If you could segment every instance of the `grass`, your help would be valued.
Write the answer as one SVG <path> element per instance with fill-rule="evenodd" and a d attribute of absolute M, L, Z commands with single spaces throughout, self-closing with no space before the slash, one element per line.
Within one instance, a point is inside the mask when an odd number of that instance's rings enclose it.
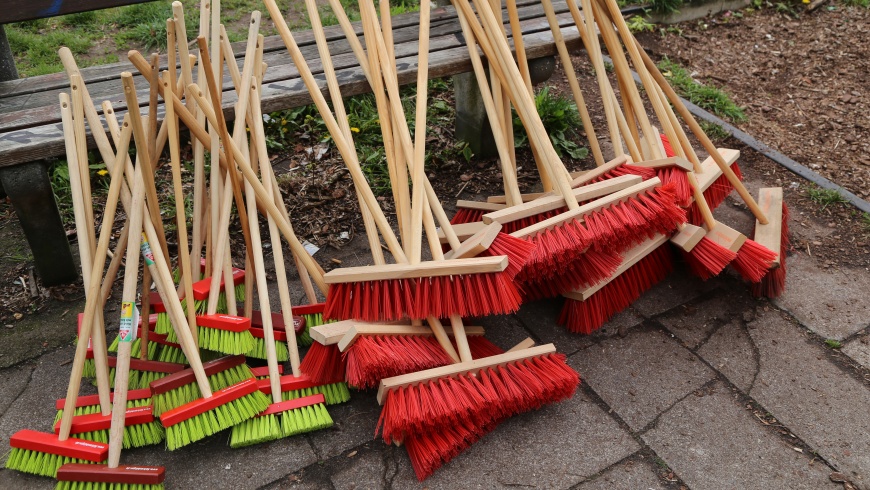
<path fill-rule="evenodd" d="M 855 7 L 870 8 L 870 0 L 843 0 L 843 4 L 850 7 Z"/>
<path fill-rule="evenodd" d="M 731 134 L 719 125 L 711 122 L 701 120 L 699 124 L 704 132 L 711 140 L 716 141 L 721 141 L 727 139 Z"/>
<path fill-rule="evenodd" d="M 700 83 L 693 79 L 689 72 L 678 64 L 665 57 L 657 66 L 675 89 L 681 95 L 700 107 L 732 122 L 738 123 L 745 122 L 747 118 L 743 109 L 736 104 L 727 93 L 718 88 Z"/>
<path fill-rule="evenodd" d="M 847 199 L 834 189 L 824 189 L 813 184 L 807 187 L 807 194 L 810 200 L 822 206 L 822 210 L 833 204 L 847 203 Z"/>
<path fill-rule="evenodd" d="M 830 348 L 833 349 L 839 349 L 842 347 L 842 343 L 834 339 L 829 338 L 824 341 L 825 345 Z"/>
<path fill-rule="evenodd" d="M 865 232 L 866 232 L 870 233 L 870 213 L 865 212 L 860 215 L 859 221 Z"/>
<path fill-rule="evenodd" d="M 582 122 L 576 104 L 568 98 L 552 94 L 549 87 L 546 86 L 539 90 L 535 97 L 536 107 L 545 128 L 556 150 L 560 157 L 567 155 L 576 160 L 585 159 L 588 155 L 588 149 L 580 146 L 575 142 L 578 130 L 582 129 Z M 518 116 L 514 116 L 514 128 L 515 146 L 520 147 L 528 145 L 528 137 L 524 127 Z"/>

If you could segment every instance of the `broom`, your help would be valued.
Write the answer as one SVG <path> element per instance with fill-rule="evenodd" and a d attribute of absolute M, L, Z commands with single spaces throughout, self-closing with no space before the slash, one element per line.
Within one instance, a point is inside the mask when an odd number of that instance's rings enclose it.
<path fill-rule="evenodd" d="M 85 395 L 76 397 L 74 412 L 74 416 L 97 414 L 101 411 L 99 395 Z M 127 398 L 127 409 L 133 408 L 150 406 L 152 402 L 150 389 L 146 388 L 145 389 L 129 390 Z M 57 412 L 54 421 L 55 424 L 60 421 L 66 404 L 66 399 L 57 399 L 56 404 Z M 114 398 L 114 394 L 110 394 L 110 400 Z"/>
<path fill-rule="evenodd" d="M 118 352 L 118 362 L 112 413 L 109 420 L 111 439 L 106 470 L 95 470 L 91 468 L 77 466 L 70 472 L 61 467 L 57 475 L 61 482 L 58 486 L 64 488 L 81 488 L 85 482 L 110 483 L 112 488 L 142 488 L 141 476 L 152 472 L 143 470 L 127 471 L 118 469 L 122 446 L 137 446 L 141 443 L 159 443 L 162 439 L 162 428 L 154 422 L 149 408 L 126 410 L 129 367 L 132 343 L 136 336 L 135 311 L 134 301 L 137 290 L 138 271 L 140 250 L 138 241 L 129 240 L 127 249 L 119 335 L 121 339 Z M 127 210 L 130 221 L 131 236 L 138 237 L 142 234 L 143 204 L 140 180 L 135 180 L 132 204 Z M 103 416 L 86 415 L 79 428 L 90 436 L 99 437 L 106 431 L 103 420 L 89 420 Z M 149 483 L 162 486 L 162 478 L 158 477 Z M 146 261 L 151 260 L 143 246 L 142 251 Z M 142 166 L 138 166 L 137 176 L 142 177 Z M 155 474 L 164 474 L 159 469 L 153 468 Z M 139 420 L 140 413 L 145 420 Z M 141 430 L 131 430 L 134 426 Z M 137 143 L 143 141 L 137 137 Z"/>
<path fill-rule="evenodd" d="M 230 438 L 230 446 L 236 448 L 277 439 L 332 426 L 332 421 L 325 409 L 323 396 L 319 395 L 315 404 L 301 406 L 301 401 L 283 403 L 277 357 L 275 348 L 276 340 L 273 329 L 269 296 L 256 205 L 256 198 L 250 184 L 246 183 L 247 208 L 250 222 L 254 224 L 251 228 L 251 238 L 254 249 L 253 262 L 262 319 L 272 404 L 257 416 L 233 427 Z M 255 134 L 255 143 L 250 150 L 252 163 L 256 165 L 261 150 L 265 152 L 265 144 L 261 145 L 259 135 Z M 295 349 L 295 333 L 291 330 L 287 338 L 291 348 Z M 272 180 L 268 178 L 268 171 L 264 166 L 262 170 L 266 174 L 263 180 L 268 191 Z M 294 352 L 294 360 L 291 364 L 298 372 L 298 352 Z M 268 155 L 263 154 L 261 164 L 268 165 Z M 274 223 L 270 221 L 270 231 L 277 233 Z M 255 100 L 259 97 L 256 87 L 252 87 Z M 282 293 L 286 293 L 286 282 L 280 286 Z M 289 298 L 289 294 L 282 294 L 282 304 L 285 296 Z M 291 307 L 281 304 L 289 312 Z M 259 63 L 254 63 L 259 73 Z M 251 75 L 247 72 L 242 78 Z"/>
<path fill-rule="evenodd" d="M 300 365 L 296 332 L 296 317 L 292 316 L 297 309 L 291 304 L 289 289 L 281 247 L 273 247 L 273 252 L 281 309 L 283 332 L 278 332 L 285 340 L 292 371 L 291 375 L 285 376 L 281 379 L 281 396 L 288 400 L 318 394 L 324 395 L 326 404 L 334 404 L 343 403 L 349 400 L 350 395 L 343 377 L 333 377 L 325 379 L 314 379 L 306 374 L 309 372 Z M 253 152 L 259 159 L 261 173 L 267 195 L 273 194 L 277 190 L 275 186 L 275 178 L 268 155 L 263 124 L 263 117 L 259 94 L 262 73 L 252 88 L 256 93 L 252 95 L 253 135 L 255 143 Z M 269 215 L 268 221 L 271 242 L 280 242 L 279 232 L 275 220 Z M 310 309 L 301 311 L 318 311 L 316 305 Z M 296 424 L 297 429 L 305 426 Z"/>
<path fill-rule="evenodd" d="M 775 298 L 782 294 L 785 288 L 786 270 L 786 254 L 790 245 L 788 226 L 789 213 L 784 201 L 782 188 L 762 188 L 759 192 L 759 205 L 764 213 L 769 218 L 769 222 L 766 226 L 757 220 L 753 238 L 762 246 L 769 250 L 779 251 L 772 263 L 772 268 L 756 281 L 752 281 L 750 290 L 755 297 Z"/>
<path fill-rule="evenodd" d="M 98 463 L 108 458 L 108 445 L 70 438 L 71 423 L 76 409 L 63 410 L 60 432 L 56 435 L 29 430 L 20 430 L 10 437 L 11 450 L 5 464 L 8 469 L 44 476 L 54 477 L 59 467 L 68 462 L 89 463 Z M 129 126 L 125 121 L 125 130 L 122 134 L 121 142 L 113 170 L 118 169 L 113 173 L 100 232 L 100 238 L 89 275 L 85 312 L 81 331 L 78 337 L 71 375 L 63 407 L 75 408 L 92 327 L 97 316 L 97 308 L 103 304 L 99 294 L 101 277 L 119 193 L 123 179 L 124 168 L 121 164 L 126 157 L 131 132 Z M 61 114 L 68 128 L 71 118 L 70 97 L 66 94 L 60 94 Z M 103 413 L 108 413 L 109 393 L 100 393 L 99 400 Z"/>

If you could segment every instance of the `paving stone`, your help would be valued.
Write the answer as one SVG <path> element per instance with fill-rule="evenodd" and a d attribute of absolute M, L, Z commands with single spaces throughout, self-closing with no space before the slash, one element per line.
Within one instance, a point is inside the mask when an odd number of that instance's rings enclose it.
<path fill-rule="evenodd" d="M 470 322 L 476 325 L 484 326 L 485 332 L 485 337 L 492 342 L 503 349 L 507 350 L 529 337 L 530 333 L 524 328 L 523 324 L 516 315 L 498 315 L 477 319 Z"/>
<path fill-rule="evenodd" d="M 665 489 L 655 472 L 647 463 L 633 460 L 629 460 L 609 469 L 605 472 L 594 479 L 580 485 L 576 490 L 635 490 L 639 489 L 648 490 L 663 490 Z"/>
<path fill-rule="evenodd" d="M 377 403 L 374 392 L 352 392 L 351 399 L 348 403 L 328 406 L 328 410 L 334 422 L 334 426 L 329 429 L 313 432 L 308 436 L 315 448 L 320 459 L 325 460 L 365 443 L 372 442 L 374 438 L 376 423 L 380 413 L 380 407 Z"/>
<path fill-rule="evenodd" d="M 843 346 L 842 351 L 843 352 L 866 368 L 870 369 L 870 336 L 864 335 L 850 341 Z"/>
<path fill-rule="evenodd" d="M 572 357 L 572 362 L 576 362 L 581 376 L 604 401 L 634 430 L 641 430 L 675 402 L 695 390 L 714 377 L 715 373 L 707 367 L 693 354 L 663 332 L 651 329 L 634 330 L 625 338 L 611 338 L 580 352 Z"/>
<path fill-rule="evenodd" d="M 748 309 L 754 308 L 754 302 L 742 286 L 715 290 L 708 298 L 697 300 L 677 307 L 661 316 L 657 320 L 687 345 L 693 349 L 706 339 L 715 328 L 732 319 L 739 316 Z M 737 285 L 736 280 L 730 285 Z"/>
<path fill-rule="evenodd" d="M 384 475 L 385 471 L 383 454 L 379 451 L 362 451 L 353 456 L 344 456 L 349 464 L 332 474 L 330 478 L 336 490 L 376 490 L 384 487 Z M 382 450 L 384 444 L 376 443 Z"/>
<path fill-rule="evenodd" d="M 470 488 L 504 488 L 522 486 L 545 488 L 567 488 L 621 460 L 639 449 L 637 442 L 600 408 L 579 391 L 572 399 L 537 411 L 516 416 L 505 422 L 422 483 L 418 482 L 405 452 L 401 450 L 397 456 L 398 472 L 393 480 L 393 488 L 463 489 Z"/>
<path fill-rule="evenodd" d="M 739 389 L 745 393 L 749 391 L 755 378 L 758 368 L 751 340 L 741 322 L 733 320 L 727 324 L 719 328 L 697 352 L 703 358 L 715 369 L 722 373 Z"/>
<path fill-rule="evenodd" d="M 23 391 L 29 382 L 35 367 L 35 363 L 28 363 L 0 370 L 0 377 L 3 381 L 0 385 L 0 414 L 1 416 Z"/>
<path fill-rule="evenodd" d="M 732 398 L 727 387 L 717 383 L 710 392 L 701 397 L 693 395 L 681 401 L 659 419 L 655 427 L 642 436 L 650 446 L 690 488 L 718 488 L 765 489 L 774 488 L 804 489 L 840 488 L 826 478 L 831 470 L 820 461 L 813 461 L 811 455 L 799 453 L 763 426 Z"/>
<path fill-rule="evenodd" d="M 870 389 L 846 374 L 827 359 L 823 347 L 810 342 L 802 330 L 788 321 L 781 313 L 771 308 L 767 311 L 761 311 L 756 321 L 749 325 L 749 333 L 760 355 L 760 371 L 750 395 L 819 454 L 861 487 L 870 486 L 870 410 Z"/>
<path fill-rule="evenodd" d="M 643 318 L 630 308 L 618 313 L 599 330 L 590 335 L 583 335 L 570 332 L 556 322 L 562 306 L 562 299 L 547 299 L 524 304 L 516 315 L 529 330 L 543 343 L 553 343 L 557 348 L 559 352 L 570 354 L 594 344 L 599 339 L 628 332 L 632 328 L 643 322 Z"/>
<path fill-rule="evenodd" d="M 679 305 L 686 303 L 708 291 L 717 288 L 721 279 L 714 278 L 707 281 L 703 281 L 687 273 L 678 264 L 677 269 L 673 272 L 663 281 L 652 288 L 639 298 L 633 305 L 634 309 L 643 316 L 649 318 L 665 312 Z"/>
<path fill-rule="evenodd" d="M 862 269 L 853 270 L 847 268 L 825 269 L 814 259 L 801 252 L 789 258 L 787 286 L 782 296 L 773 301 L 776 305 L 788 311 L 801 323 L 823 337 L 841 340 L 870 325 L 870 305 L 866 300 L 866 293 L 870 288 L 870 276 Z"/>

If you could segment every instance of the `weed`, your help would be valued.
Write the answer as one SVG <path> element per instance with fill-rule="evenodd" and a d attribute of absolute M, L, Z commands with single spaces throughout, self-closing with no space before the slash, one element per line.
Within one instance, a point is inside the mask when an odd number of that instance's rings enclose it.
<path fill-rule="evenodd" d="M 656 13 L 666 15 L 680 12 L 679 9 L 683 4 L 683 0 L 651 0 L 649 3 L 652 11 Z"/>
<path fill-rule="evenodd" d="M 777 2 L 774 6 L 777 12 L 789 15 L 795 18 L 799 17 L 798 13 L 791 4 L 784 2 Z"/>
<path fill-rule="evenodd" d="M 847 202 L 847 199 L 840 194 L 836 189 L 824 189 L 813 184 L 807 188 L 807 194 L 810 200 L 822 206 L 822 210 L 826 209 L 829 205 L 843 203 Z"/>
<path fill-rule="evenodd" d="M 705 85 L 695 81 L 687 70 L 665 57 L 658 63 L 658 67 L 669 80 L 672 86 L 683 96 L 695 104 L 733 122 L 742 122 L 746 121 L 744 110 L 740 107 L 723 91 L 715 87 Z"/>
<path fill-rule="evenodd" d="M 839 349 L 843 346 L 841 342 L 834 339 L 829 338 L 824 341 L 825 345 L 830 348 L 833 349 Z"/>
<path fill-rule="evenodd" d="M 870 213 L 865 212 L 863 213 L 862 213 L 859 219 L 859 222 L 866 232 L 870 233 Z"/>
<path fill-rule="evenodd" d="M 705 134 L 712 140 L 716 141 L 720 141 L 725 139 L 729 137 L 730 133 L 721 126 L 717 124 L 707 121 L 700 121 L 700 125 Z"/>
<path fill-rule="evenodd" d="M 850 7 L 857 7 L 870 8 L 870 0 L 843 0 L 843 4 Z"/>
<path fill-rule="evenodd" d="M 576 137 L 578 129 L 582 129 L 582 123 L 575 103 L 567 98 L 550 94 L 550 87 L 545 86 L 535 96 L 536 107 L 545 128 L 556 150 L 560 157 L 567 153 L 572 159 L 581 160 L 587 157 L 588 153 L 587 149 L 576 144 L 572 139 Z M 528 143 L 528 136 L 519 118 L 515 116 L 514 123 L 515 146 L 522 146 Z"/>
<path fill-rule="evenodd" d="M 651 23 L 646 16 L 636 15 L 628 19 L 627 24 L 630 31 L 638 33 L 641 32 L 653 32 L 655 29 L 655 24 Z"/>

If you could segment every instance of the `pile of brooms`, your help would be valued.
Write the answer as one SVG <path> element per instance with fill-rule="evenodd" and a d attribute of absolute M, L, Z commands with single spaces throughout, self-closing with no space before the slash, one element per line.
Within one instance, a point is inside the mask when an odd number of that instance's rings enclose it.
<path fill-rule="evenodd" d="M 182 5 L 177 1 L 167 22 L 168 70 L 160 71 L 156 54 L 148 60 L 133 51 L 128 58 L 147 83 L 148 101 L 140 101 L 131 73 L 122 73 L 127 112 L 120 123 L 108 101 L 97 110 L 68 49 L 59 51 L 70 79 L 70 92 L 60 99 L 86 295 L 67 394 L 60 400 L 53 433 L 23 430 L 12 436 L 7 468 L 59 479 L 59 488 L 86 488 L 91 483 L 113 488 L 161 488 L 163 468 L 120 464 L 121 449 L 163 443 L 172 451 L 229 428 L 229 446 L 240 447 L 325 428 L 332 425 L 326 406 L 349 400 L 348 385 L 356 390 L 375 389 L 382 409 L 377 430 L 385 442 L 403 444 L 421 481 L 508 418 L 572 396 L 580 380 L 553 345 L 536 346 L 530 339 L 506 351 L 485 339 L 483 328 L 465 325 L 467 318 L 515 312 L 526 299 L 565 296 L 560 320 L 571 332 L 591 333 L 669 273 L 677 249 L 693 273 L 708 279 L 731 265 L 758 295 L 775 296 L 783 289 L 787 234 L 781 189 L 762 189 L 756 202 L 740 181 L 736 151 L 715 148 L 628 30 L 612 0 L 567 2 L 597 78 L 614 158 L 605 161 L 550 0 L 541 0 L 598 168 L 570 175 L 553 147 L 536 110 L 514 1 L 506 2 L 516 54 L 507 41 L 499 2 L 458 0 L 454 2 L 499 153 L 505 192 L 482 202 L 460 201 L 451 221 L 424 171 L 426 134 L 409 128 L 426 128 L 430 4 L 421 0 L 415 120 L 408 121 L 400 97 L 388 2 L 359 2 L 365 49 L 338 0 L 329 2 L 375 95 L 396 212 L 395 226 L 389 222 L 361 169 L 315 1 L 305 0 L 332 104 L 328 103 L 273 0 L 264 3 L 352 178 L 372 256 L 372 265 L 324 272 L 296 238 L 268 156 L 260 93 L 265 70 L 259 12 L 253 12 L 241 71 L 220 20 L 220 1 L 202 2 L 196 55 L 190 52 Z M 310 305 L 291 305 L 283 247 L 272 246 L 280 311 L 272 311 L 261 234 L 262 222 L 273 245 L 286 241 Z M 524 196 L 518 189 L 512 130 L 512 111 L 520 117 L 529 136 L 543 192 Z M 89 128 L 112 179 L 99 233 L 94 233 L 85 128 Z M 716 220 L 711 212 L 735 188 L 758 220 L 753 241 Z M 177 240 L 167 242 L 154 175 L 161 162 L 171 166 Z M 124 269 L 119 335 L 107 346 L 103 313 L 121 264 Z M 193 193 L 182 186 L 180 128 L 189 131 L 194 158 Z M 221 108 L 225 73 L 235 86 L 234 123 L 230 129 Z M 238 226 L 244 239 L 244 263 L 234 269 L 229 230 Z M 637 71 L 658 126 L 653 126 L 628 64 Z M 119 202 L 125 215 L 113 254 L 108 253 Z M 599 35 L 614 63 L 616 87 L 606 75 Z M 700 161 L 678 115 L 710 156 Z M 83 377 L 94 378 L 97 395 L 78 396 Z M 192 196 L 192 215 L 188 221 L 185 196 Z M 299 345 L 314 342 L 300 361 Z M 327 298 L 320 304 L 315 287 Z"/>

